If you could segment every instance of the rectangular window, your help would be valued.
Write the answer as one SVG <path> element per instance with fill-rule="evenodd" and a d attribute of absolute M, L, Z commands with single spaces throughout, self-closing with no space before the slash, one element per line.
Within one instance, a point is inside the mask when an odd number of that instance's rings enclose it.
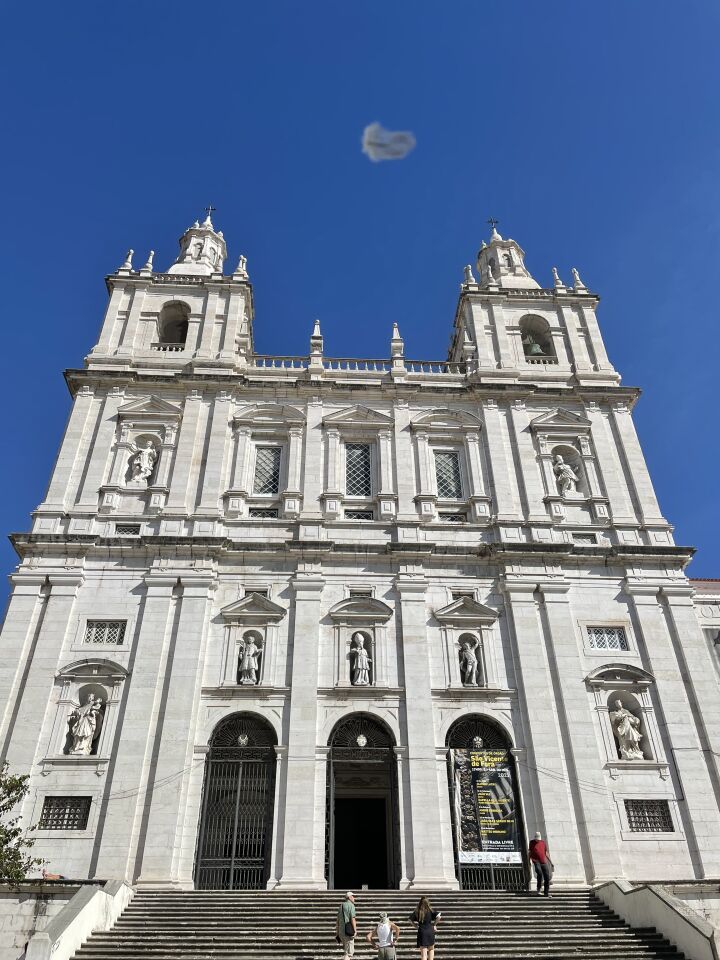
<path fill-rule="evenodd" d="M 372 510 L 345 510 L 344 514 L 344 518 L 348 520 L 365 521 L 370 521 L 374 520 L 374 514 Z"/>
<path fill-rule="evenodd" d="M 281 450 L 280 446 L 264 447 L 256 447 L 255 473 L 253 487 L 253 493 L 263 495 L 277 494 L 279 490 L 280 470 Z"/>
<path fill-rule="evenodd" d="M 675 832 L 668 801 L 664 800 L 653 800 L 633 799 L 624 801 L 629 830 L 633 832 L 648 832 L 652 833 L 669 832 Z"/>
<path fill-rule="evenodd" d="M 141 528 L 140 524 L 121 524 L 119 523 L 115 525 L 115 532 L 116 536 L 140 536 Z"/>
<path fill-rule="evenodd" d="M 446 513 L 440 512 L 437 519 L 441 522 L 459 524 L 467 522 L 467 515 L 462 513 Z"/>
<path fill-rule="evenodd" d="M 373 594 L 372 589 L 356 588 L 358 589 L 349 589 L 349 598 L 372 598 Z"/>
<path fill-rule="evenodd" d="M 625 651 L 629 650 L 629 645 L 624 627 L 604 626 L 588 626 L 587 631 L 589 645 L 592 649 L 605 650 L 618 650 Z"/>
<path fill-rule="evenodd" d="M 347 443 L 345 447 L 346 463 L 346 495 L 357 497 L 370 497 L 372 493 L 371 470 L 371 449 L 369 444 L 353 443 Z"/>
<path fill-rule="evenodd" d="M 84 643 L 91 644 L 120 645 L 124 642 L 127 623 L 125 620 L 88 620 L 86 624 L 84 639 Z"/>
<path fill-rule="evenodd" d="M 443 499 L 462 499 L 462 494 L 459 455 L 458 451 L 435 451 L 435 465 L 438 496 Z"/>
<path fill-rule="evenodd" d="M 452 601 L 455 601 L 466 598 L 475 599 L 475 595 L 473 591 L 451 591 Z"/>
<path fill-rule="evenodd" d="M 84 830 L 87 826 L 91 803 L 91 797 L 77 796 L 49 796 L 44 799 L 43 807 L 38 828 L 48 830 Z"/>
<path fill-rule="evenodd" d="M 597 544 L 597 535 L 590 533 L 581 533 L 573 532 L 572 535 L 573 542 L 578 545 L 593 545 Z"/>
<path fill-rule="evenodd" d="M 273 508 L 256 508 L 250 507 L 248 511 L 248 515 L 250 518 L 261 519 L 278 519 L 278 510 Z"/>

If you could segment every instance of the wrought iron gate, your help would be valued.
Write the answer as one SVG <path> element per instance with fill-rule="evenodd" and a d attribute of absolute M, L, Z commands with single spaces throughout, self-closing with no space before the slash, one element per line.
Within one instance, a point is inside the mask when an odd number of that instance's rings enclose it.
<path fill-rule="evenodd" d="M 237 714 L 222 722 L 214 732 L 206 767 L 194 886 L 199 889 L 264 889 L 268 880 L 273 817 L 275 772 L 274 732 L 262 719 L 245 714 Z"/>

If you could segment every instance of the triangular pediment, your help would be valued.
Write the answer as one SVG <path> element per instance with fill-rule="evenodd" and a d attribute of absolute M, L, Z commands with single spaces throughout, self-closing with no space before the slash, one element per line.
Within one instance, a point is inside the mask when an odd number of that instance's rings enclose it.
<path fill-rule="evenodd" d="M 356 405 L 328 415 L 322 419 L 324 424 L 339 426 L 345 425 L 370 426 L 390 426 L 394 423 L 392 417 L 363 406 Z"/>
<path fill-rule="evenodd" d="M 442 623 L 467 625 L 472 624 L 490 625 L 498 619 L 499 612 L 469 597 L 462 597 L 439 609 L 434 612 L 435 619 Z"/>
<path fill-rule="evenodd" d="M 154 396 L 149 396 L 133 401 L 129 402 L 119 407 L 118 412 L 118 416 L 123 417 L 138 417 L 149 416 L 166 418 L 179 418 L 183 411 L 177 406 L 161 398 Z"/>
<path fill-rule="evenodd" d="M 584 432 L 590 429 L 591 421 L 585 417 L 563 408 L 556 409 L 531 420 L 530 426 L 534 431 L 543 432 L 551 432 L 555 430 L 565 431 L 569 429 Z"/>
<path fill-rule="evenodd" d="M 264 623 L 280 621 L 286 614 L 286 609 L 259 594 L 249 593 L 242 598 L 222 608 L 219 613 L 224 619 L 242 622 Z"/>
<path fill-rule="evenodd" d="M 448 408 L 439 408 L 423 414 L 412 421 L 412 429 L 448 430 L 468 428 L 480 429 L 481 424 L 477 417 L 463 410 L 452 410 Z"/>
<path fill-rule="evenodd" d="M 334 605 L 328 612 L 329 616 L 334 620 L 339 621 L 358 623 L 362 622 L 369 623 L 386 622 L 393 614 L 393 609 L 383 602 L 371 597 L 350 597 Z"/>
<path fill-rule="evenodd" d="M 262 427 L 304 423 L 305 419 L 302 413 L 292 406 L 273 403 L 258 403 L 244 408 L 237 412 L 233 418 L 235 423 L 250 423 L 256 428 Z"/>

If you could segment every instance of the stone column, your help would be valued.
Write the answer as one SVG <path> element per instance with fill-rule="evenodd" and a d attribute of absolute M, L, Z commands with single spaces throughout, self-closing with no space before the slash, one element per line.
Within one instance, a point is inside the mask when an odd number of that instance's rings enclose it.
<path fill-rule="evenodd" d="M 623 471 L 607 419 L 595 401 L 586 401 L 585 411 L 592 424 L 591 432 L 592 440 L 597 456 L 597 462 L 602 483 L 608 497 L 612 519 L 616 523 L 636 523 L 637 519 L 633 509 Z"/>
<path fill-rule="evenodd" d="M 213 341 L 216 318 L 218 299 L 218 293 L 217 289 L 212 288 L 208 290 L 203 317 L 203 321 L 200 344 L 195 354 L 198 358 L 210 358 L 213 354 Z"/>
<path fill-rule="evenodd" d="M 155 732 L 155 762 L 148 788 L 149 811 L 141 869 L 138 881 L 139 885 L 192 885 L 192 876 L 179 876 L 177 868 L 181 852 L 181 840 L 185 816 L 185 804 L 193 759 L 208 623 L 208 603 L 215 581 L 214 575 L 189 574 L 181 578 L 182 597 L 173 635 L 170 641 L 165 677 L 167 685 L 163 691 L 163 699 Z"/>
<path fill-rule="evenodd" d="M 419 494 L 422 496 L 426 495 L 435 496 L 435 485 L 433 481 L 431 458 L 427 432 L 423 430 L 417 430 L 415 433 L 417 449 L 419 488 Z"/>
<path fill-rule="evenodd" d="M 583 337 L 579 335 L 577 308 L 565 304 L 558 306 L 558 311 L 564 323 L 571 349 L 571 356 L 575 372 L 580 373 L 591 370 L 591 365 L 586 345 Z"/>
<path fill-rule="evenodd" d="M 322 514 L 320 507 L 320 497 L 322 493 L 323 432 L 322 417 L 322 402 L 317 398 L 312 398 L 307 404 L 307 416 L 305 438 L 305 451 L 302 487 L 302 515 L 304 519 L 320 518 Z"/>
<path fill-rule="evenodd" d="M 317 757 L 318 717 L 317 687 L 318 683 L 319 626 L 321 616 L 321 599 L 325 580 L 318 572 L 298 572 L 292 582 L 295 593 L 294 629 L 292 640 L 292 671 L 288 731 L 287 772 L 284 819 L 282 831 L 282 872 L 279 886 L 296 889 L 325 889 L 327 885 L 324 873 L 325 847 L 325 791 L 317 786 L 321 780 L 324 785 L 325 760 Z"/>
<path fill-rule="evenodd" d="M 418 518 L 414 502 L 415 491 L 415 479 L 414 472 L 411 468 L 414 458 L 410 425 L 410 415 L 407 400 L 397 400 L 394 405 L 394 432 L 395 452 L 398 464 L 408 464 L 410 469 L 398 469 L 397 473 L 398 497 L 398 521 L 415 522 Z"/>
<path fill-rule="evenodd" d="M 391 434 L 391 430 L 380 430 L 378 433 L 378 441 L 377 445 L 379 465 L 379 480 L 380 484 L 379 495 L 394 493 L 393 483 Z"/>
<path fill-rule="evenodd" d="M 517 367 L 517 361 L 512 352 L 506 326 L 506 323 L 502 307 L 502 299 L 498 297 L 487 299 L 491 318 L 491 324 L 494 328 L 499 351 L 499 368 L 513 368 Z"/>
<path fill-rule="evenodd" d="M 89 460 L 78 498 L 78 505 L 94 512 L 97 510 L 100 487 L 108 481 L 107 468 L 117 430 L 117 412 L 123 401 L 119 388 L 114 389 L 105 397 L 94 434 L 94 438 L 87 454 Z"/>
<path fill-rule="evenodd" d="M 249 463 L 250 442 L 252 434 L 250 427 L 239 427 L 236 431 L 236 439 L 234 455 L 234 459 L 230 489 L 246 493 L 248 489 L 247 480 L 247 474 Z"/>
<path fill-rule="evenodd" d="M 506 594 L 514 636 L 515 656 L 518 669 L 518 691 L 527 729 L 527 763 L 534 769 L 528 770 L 528 779 L 537 786 L 532 806 L 540 813 L 541 822 L 527 825 L 530 835 L 538 828 L 544 833 L 557 863 L 563 863 L 563 880 L 570 884 L 584 884 L 587 880 L 583 856 L 578 837 L 579 830 L 566 761 L 564 744 L 557 716 L 551 705 L 554 697 L 553 688 L 535 595 L 535 582 L 506 580 L 501 584 Z M 544 699 L 542 710 L 538 705 L 538 698 Z M 526 809 L 532 805 L 526 800 Z"/>
<path fill-rule="evenodd" d="M 581 317 L 584 321 L 588 332 L 595 360 L 595 366 L 598 371 L 605 371 L 612 372 L 613 368 L 608 358 L 593 306 L 584 304 L 580 304 L 577 308 Z"/>
<path fill-rule="evenodd" d="M 243 288 L 237 290 L 231 290 L 229 295 L 224 333 L 220 355 L 220 360 L 235 361 L 239 359 L 237 341 L 245 306 L 245 292 Z"/>
<path fill-rule="evenodd" d="M 22 570 L 11 576 L 10 581 L 13 587 L 0 636 L 0 648 L 2 652 L 0 659 L 0 769 L 6 752 L 5 738 L 21 688 L 23 667 L 30 653 L 43 605 L 43 591 L 46 581 L 46 575 L 32 570 Z"/>
<path fill-rule="evenodd" d="M 617 839 L 617 828 L 603 768 L 606 757 L 601 752 L 593 717 L 593 708 L 583 681 L 587 671 L 581 660 L 569 598 L 570 584 L 556 581 L 539 584 L 545 608 L 551 649 L 550 664 L 556 676 L 558 723 L 566 739 L 566 775 L 572 784 L 583 784 L 583 788 L 577 790 L 576 807 L 579 814 L 579 831 L 590 873 L 589 880 L 596 883 L 605 881 L 624 875 Z"/>
<path fill-rule="evenodd" d="M 188 486 L 193 466 L 193 460 L 197 439 L 198 425 L 202 403 L 202 394 L 194 389 L 186 398 L 174 465 L 170 482 L 170 490 L 167 505 L 167 509 L 175 512 L 186 513 L 188 509 Z"/>
<path fill-rule="evenodd" d="M 489 342 L 485 331 L 486 322 L 485 313 L 485 305 L 472 294 L 467 294 L 466 299 L 465 315 L 468 328 L 472 331 L 477 350 L 477 364 L 480 369 L 494 369 L 497 365 L 493 349 L 492 341 Z"/>
<path fill-rule="evenodd" d="M 656 681 L 656 692 L 660 707 L 658 718 L 661 728 L 664 722 L 679 782 L 679 807 L 690 851 L 696 846 L 698 861 L 695 865 L 700 877 L 717 877 L 720 873 L 720 847 L 717 841 L 720 830 L 720 815 L 714 787 L 715 760 L 705 756 L 694 715 L 698 708 L 694 695 L 690 695 L 683 676 L 683 664 L 678 661 L 658 597 L 658 584 L 626 581 L 624 589 L 631 597 L 645 649 L 649 669 Z M 676 605 L 677 614 L 681 623 L 684 617 Z"/>
<path fill-rule="evenodd" d="M 405 695 L 405 725 L 409 758 L 408 767 L 408 795 L 405 801 L 405 840 L 412 849 L 412 876 L 406 864 L 404 868 L 412 888 L 458 889 L 454 869 L 450 869 L 443 852 L 445 845 L 438 813 L 444 799 L 439 796 L 430 673 L 431 653 L 427 634 L 426 579 L 413 576 L 401 575 L 395 581 L 400 600 L 401 624 L 401 642 Z"/>
<path fill-rule="evenodd" d="M 231 402 L 231 397 L 226 391 L 221 391 L 215 398 L 212 411 L 212 421 L 210 427 L 207 454 L 204 458 L 204 471 L 202 481 L 202 490 L 200 504 L 196 509 L 196 513 L 207 514 L 218 514 L 219 508 L 220 488 L 225 466 L 229 431 L 229 421 Z"/>
<path fill-rule="evenodd" d="M 119 719 L 107 781 L 108 798 L 103 800 L 104 828 L 102 834 L 96 872 L 100 876 L 113 876 L 134 882 L 137 877 L 142 847 L 148 837 L 144 828 L 149 804 L 152 798 L 153 763 L 159 745 L 156 736 L 156 728 L 163 705 L 163 692 L 175 603 L 173 592 L 178 582 L 176 575 L 152 572 L 144 577 L 145 593 L 138 613 L 135 641 L 135 657 L 131 675 L 127 681 L 127 693 L 122 715 Z"/>
<path fill-rule="evenodd" d="M 93 405 L 94 392 L 90 386 L 83 386 L 76 395 L 45 499 L 39 510 L 64 510 L 76 459 L 82 439 L 86 434 L 86 427 Z"/>
<path fill-rule="evenodd" d="M 140 320 L 144 305 L 147 289 L 147 282 L 134 284 L 132 300 L 126 325 L 121 332 L 122 340 L 116 350 L 117 356 L 131 357 L 139 345 L 138 341 L 140 332 Z"/>
<path fill-rule="evenodd" d="M 300 494 L 300 488 L 302 461 L 302 441 L 303 431 L 302 427 L 291 427 L 288 432 L 288 454 L 287 483 L 286 492 Z"/>
<path fill-rule="evenodd" d="M 340 434 L 337 428 L 327 428 L 326 434 L 327 438 L 327 471 L 325 493 L 339 493 L 341 489 L 340 462 Z"/>
<path fill-rule="evenodd" d="M 619 446 L 627 464 L 627 473 L 634 488 L 643 522 L 667 524 L 661 513 L 628 405 L 622 402 L 611 403 L 612 414 L 620 440 Z"/>
<path fill-rule="evenodd" d="M 489 461 L 493 476 L 493 483 L 495 499 L 495 506 L 498 520 L 519 522 L 518 510 L 519 506 L 516 502 L 510 470 L 510 463 L 507 455 L 501 413 L 496 400 L 488 399 L 484 406 L 486 433 L 489 452 Z"/>
<path fill-rule="evenodd" d="M 118 334 L 114 336 L 115 330 L 121 323 L 118 318 L 119 309 L 125 293 L 125 284 L 114 281 L 110 300 L 107 307 L 101 332 L 98 342 L 90 352 L 94 356 L 111 354 L 111 342 L 118 340 Z"/>
<path fill-rule="evenodd" d="M 524 401 L 518 399 L 511 402 L 511 416 L 515 442 L 518 452 L 518 459 L 521 466 L 521 475 L 520 479 L 525 495 L 527 517 L 530 522 L 548 522 L 548 515 L 543 501 L 544 491 L 541 476 L 538 467 L 538 458 L 529 427 L 529 418 Z"/>

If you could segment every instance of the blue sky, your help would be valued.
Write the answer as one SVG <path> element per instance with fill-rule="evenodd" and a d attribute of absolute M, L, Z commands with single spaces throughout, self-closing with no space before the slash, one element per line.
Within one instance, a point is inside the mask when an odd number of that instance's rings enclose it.
<path fill-rule="evenodd" d="M 609 353 L 626 383 L 644 388 L 635 418 L 664 513 L 676 526 L 677 542 L 699 547 L 690 574 L 720 577 L 718 531 L 717 266 L 720 251 L 719 6 L 715 2 L 650 0 L 474 2 L 326 2 L 224 3 L 50 3 L 8 6 L 0 45 L 5 145 L 0 157 L 5 191 L 0 232 L 5 360 L 5 468 L 0 474 L 0 532 L 26 530 L 30 511 L 41 501 L 70 405 L 61 370 L 79 365 L 96 339 L 106 301 L 103 279 L 133 246 L 139 264 L 154 247 L 156 270 L 170 265 L 182 230 L 212 202 L 233 262 L 245 252 L 255 290 L 258 351 L 306 354 L 313 318 L 320 317 L 328 355 L 386 357 L 392 322 L 398 322 L 411 358 L 445 357 L 462 267 L 473 260 L 491 214 L 526 250 L 526 264 L 546 286 L 554 264 L 567 282 L 572 265 L 602 298 L 599 316 Z M 402 162 L 373 164 L 360 152 L 361 129 L 376 119 L 389 128 L 414 130 L 418 147 Z M 0 569 L 10 572 L 16 561 L 9 544 L 1 543 Z"/>

